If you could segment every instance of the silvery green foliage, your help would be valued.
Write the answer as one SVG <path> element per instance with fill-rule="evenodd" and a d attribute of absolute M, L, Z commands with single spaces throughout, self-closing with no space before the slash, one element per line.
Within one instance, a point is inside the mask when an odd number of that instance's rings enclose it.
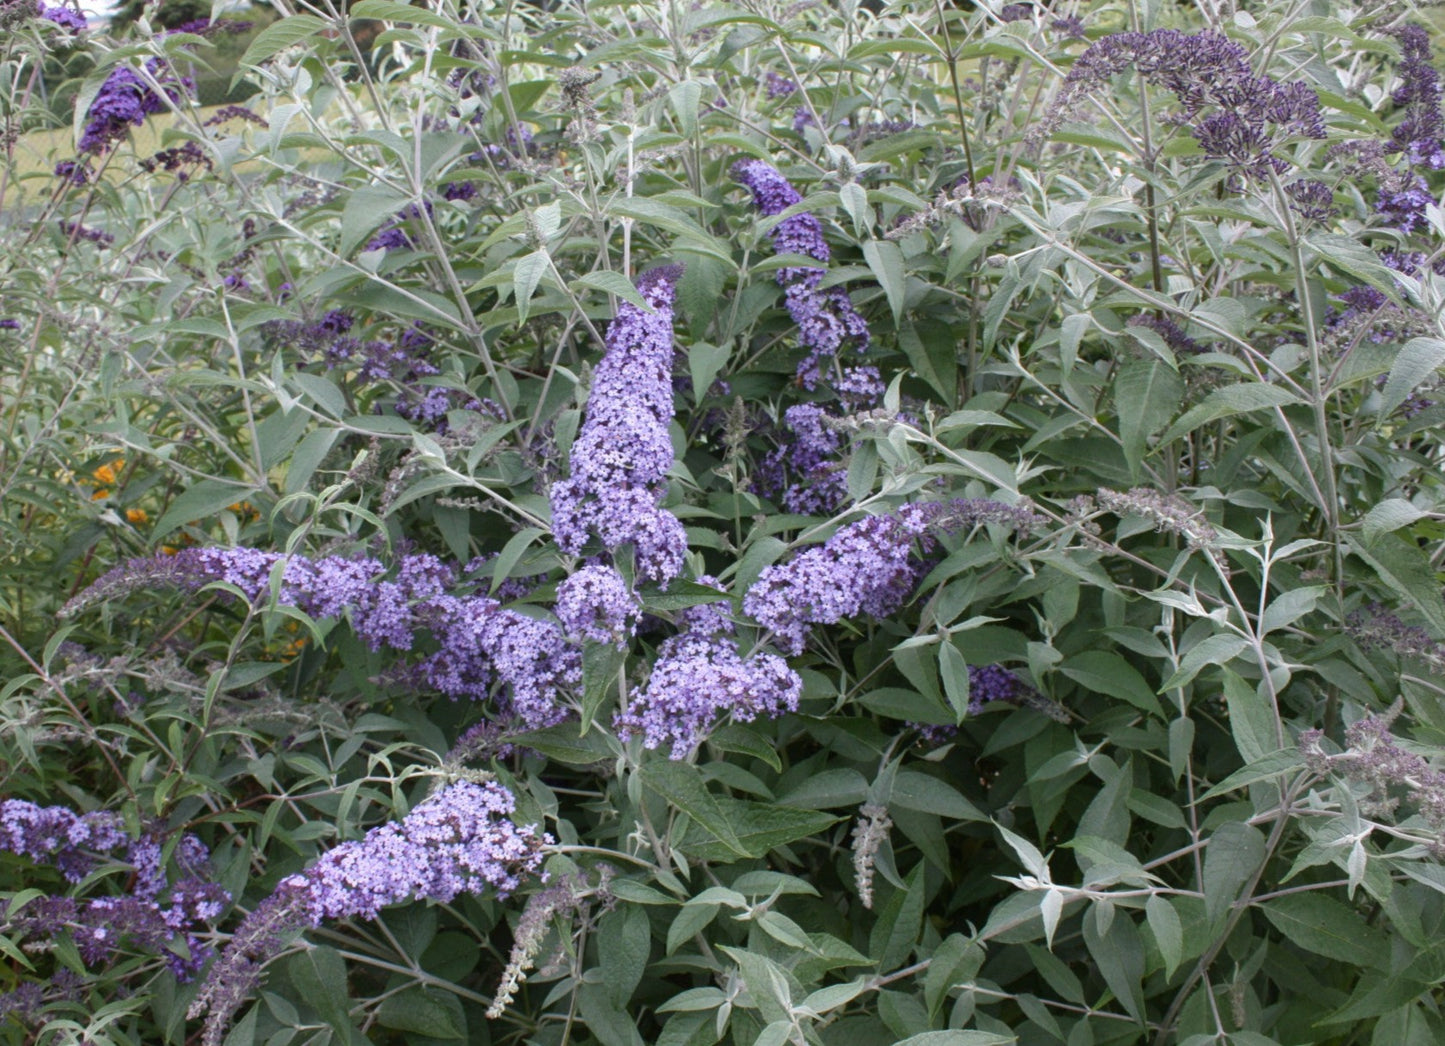
<path fill-rule="evenodd" d="M 138 22 L 119 39 L 72 8 L 0 1 L 0 664 L 0 949 L 0 1043 L 498 1042 L 580 1046 L 1413 1044 L 1445 1041 L 1435 993 L 1445 872 L 1445 609 L 1439 574 L 1444 146 L 1433 24 L 1386 6 L 946 5 L 354 3 Z"/>

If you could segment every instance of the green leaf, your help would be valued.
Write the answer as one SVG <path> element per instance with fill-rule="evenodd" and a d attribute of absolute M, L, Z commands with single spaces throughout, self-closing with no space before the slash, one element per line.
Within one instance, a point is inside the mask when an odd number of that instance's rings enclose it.
<path fill-rule="evenodd" d="M 356 247 L 369 238 L 379 226 L 410 201 L 410 195 L 382 186 L 361 187 L 350 193 L 343 208 L 340 232 L 337 251 L 343 258 L 350 257 Z"/>
<path fill-rule="evenodd" d="M 444 29 L 450 29 L 456 26 L 454 21 L 428 8 L 414 6 L 392 0 L 358 0 L 350 6 L 349 13 L 354 18 L 383 20 L 426 25 Z"/>
<path fill-rule="evenodd" d="M 237 502 L 242 501 L 256 492 L 256 488 L 244 484 L 212 479 L 206 479 L 193 484 L 174 499 L 159 519 L 151 536 L 152 541 L 159 540 L 184 524 L 208 518 Z"/>
<path fill-rule="evenodd" d="M 1138 1021 L 1142 1021 L 1144 1006 L 1142 983 L 1144 972 L 1144 954 L 1140 934 L 1128 912 L 1117 911 L 1109 922 L 1105 933 L 1098 929 L 1097 906 L 1083 918 L 1083 935 L 1086 946 L 1107 986 L 1127 1012 Z"/>
<path fill-rule="evenodd" d="M 353 1027 L 349 1015 L 349 998 L 345 963 L 338 951 L 330 946 L 316 945 L 294 955 L 286 963 L 286 978 L 299 997 L 310 1003 L 343 1042 L 350 1042 Z"/>
<path fill-rule="evenodd" d="M 863 243 L 864 258 L 884 292 L 893 314 L 895 327 L 900 326 L 906 299 L 907 284 L 903 257 L 897 245 L 891 241 L 869 240 Z"/>
<path fill-rule="evenodd" d="M 620 669 L 626 659 L 626 652 L 609 643 L 587 642 L 583 652 L 583 696 L 580 733 L 585 735 L 614 684 L 618 681 Z"/>
<path fill-rule="evenodd" d="M 939 652 L 939 672 L 948 702 L 955 714 L 957 723 L 961 724 L 968 717 L 970 697 L 970 679 L 966 660 L 953 642 L 946 640 L 938 644 Z"/>
<path fill-rule="evenodd" d="M 1221 674 L 1231 730 L 1240 755 L 1251 764 L 1277 748 L 1280 740 L 1273 711 L 1268 705 L 1267 700 L 1235 673 L 1223 668 Z"/>
<path fill-rule="evenodd" d="M 1266 608 L 1260 620 L 1259 633 L 1261 638 L 1272 632 L 1289 626 L 1300 618 L 1313 611 L 1320 597 L 1327 591 L 1329 587 L 1321 586 L 1294 587 L 1280 593 L 1274 599 Z"/>
<path fill-rule="evenodd" d="M 1389 588 L 1415 606 L 1425 618 L 1433 635 L 1437 637 L 1445 636 L 1445 602 L 1441 596 L 1441 587 L 1430 559 L 1424 550 L 1394 534 L 1382 534 L 1368 548 L 1347 533 L 1344 538 L 1351 551 L 1370 565 Z"/>
<path fill-rule="evenodd" d="M 1166 980 L 1172 977 L 1183 958 L 1183 933 L 1181 920 L 1171 903 L 1160 894 L 1151 894 L 1147 899 L 1145 909 L 1147 922 L 1164 961 Z"/>
<path fill-rule="evenodd" d="M 977 975 L 984 958 L 983 948 L 960 933 L 953 933 L 934 950 L 929 968 L 925 975 L 924 988 L 925 1001 L 930 1014 L 938 1015 L 950 989 L 956 985 L 969 982 Z"/>
<path fill-rule="evenodd" d="M 417 986 L 386 998 L 377 1011 L 377 1021 L 385 1027 L 438 1039 L 465 1039 L 467 1035 L 467 1023 L 460 1001 L 452 993 Z"/>
<path fill-rule="evenodd" d="M 255 66 L 288 47 L 301 43 L 320 32 L 328 23 L 312 15 L 296 14 L 271 24 L 255 37 L 240 60 L 240 66 Z"/>
<path fill-rule="evenodd" d="M 977 1030 L 946 1030 L 924 1032 L 896 1042 L 893 1046 L 1008 1046 L 1019 1041 L 1015 1036 Z"/>
<path fill-rule="evenodd" d="M 651 308 L 631 280 L 621 273 L 614 270 L 599 269 L 578 278 L 572 282 L 573 287 L 579 285 L 600 290 L 624 300 L 647 312 L 652 312 Z"/>
<path fill-rule="evenodd" d="M 737 842 L 749 857 L 762 857 L 775 848 L 797 840 L 817 836 L 836 824 L 838 817 L 818 810 L 804 810 L 718 796 L 717 801 L 733 827 Z M 722 842 L 713 838 L 694 838 L 690 831 L 684 841 L 685 852 L 700 859 L 724 862 L 736 860 L 737 854 Z"/>
<path fill-rule="evenodd" d="M 544 248 L 539 249 L 517 260 L 513 272 L 512 285 L 519 323 L 525 323 L 528 317 L 530 301 L 542 277 L 549 272 L 551 265 L 550 256 Z"/>
<path fill-rule="evenodd" d="M 623 1010 L 644 976 L 650 953 L 650 922 L 645 910 L 640 906 L 628 905 L 614 909 L 604 917 L 599 928 L 598 943 L 599 962 L 604 984 L 612 1004 Z"/>
<path fill-rule="evenodd" d="M 599 729 L 592 730 L 585 736 L 579 738 L 576 726 L 570 722 L 518 734 L 510 739 L 519 746 L 536 750 L 549 758 L 568 765 L 587 766 L 615 759 L 618 753 L 606 734 Z"/>
<path fill-rule="evenodd" d="M 1211 923 L 1217 922 L 1237 899 L 1240 890 L 1265 860 L 1265 841 L 1261 832 L 1251 825 L 1241 822 L 1227 822 L 1219 827 L 1209 838 L 1203 865 L 1203 887 L 1207 917 Z"/>
<path fill-rule="evenodd" d="M 1187 684 L 1207 666 L 1223 666 L 1244 650 L 1249 645 L 1244 638 L 1230 633 L 1222 633 L 1207 637 L 1189 650 L 1181 660 L 1180 667 L 1160 688 L 1161 693 Z"/>
<path fill-rule="evenodd" d="M 777 800 L 781 805 L 807 809 L 858 806 L 866 800 L 869 784 L 860 772 L 850 768 L 835 768 L 807 776 L 797 787 Z"/>
<path fill-rule="evenodd" d="M 1079 683 L 1091 692 L 1116 697 L 1161 719 L 1164 714 L 1155 693 L 1141 674 L 1120 655 L 1109 650 L 1089 650 L 1076 655 L 1064 662 L 1060 669 L 1063 674 Z"/>
<path fill-rule="evenodd" d="M 1401 348 L 1392 365 L 1382 395 L 1379 417 L 1381 422 L 1440 367 L 1445 364 L 1445 341 L 1436 338 L 1418 337 L 1410 340 Z"/>
<path fill-rule="evenodd" d="M 1262 905 L 1263 913 L 1287 941 L 1307 951 L 1354 966 L 1366 966 L 1387 971 L 1390 966 L 1390 944 L 1388 935 L 1367 923 L 1355 909 L 1337 900 L 1316 892 L 1303 892 L 1275 898 Z"/>
<path fill-rule="evenodd" d="M 1167 444 L 1208 422 L 1245 413 L 1303 402 L 1296 396 L 1281 387 L 1259 383 L 1245 383 L 1226 386 L 1216 390 L 1178 419 L 1161 438 L 1161 444 Z"/>
<path fill-rule="evenodd" d="M 902 889 L 894 890 L 880 912 L 870 935 L 869 952 L 876 962 L 879 970 L 886 973 L 902 965 L 917 943 L 926 899 L 923 879 L 924 865 L 921 861 L 908 876 Z"/>
<path fill-rule="evenodd" d="M 666 943 L 666 954 L 672 955 L 682 943 L 689 940 L 706 927 L 715 919 L 720 907 L 716 904 L 701 904 L 690 902 L 680 909 L 669 928 Z"/>
<path fill-rule="evenodd" d="M 526 551 L 545 531 L 537 527 L 528 527 L 520 531 L 508 540 L 492 565 L 493 575 L 488 594 L 494 594 L 503 582 L 511 577 L 511 572 L 517 565 Z"/>
<path fill-rule="evenodd" d="M 1362 523 L 1365 545 L 1373 545 L 1381 535 L 1412 524 L 1427 514 L 1406 500 L 1398 498 L 1391 498 L 1377 503 L 1367 514 Z"/>
<path fill-rule="evenodd" d="M 731 348 L 727 345 L 718 346 L 702 342 L 695 342 L 687 351 L 689 371 L 693 384 L 694 403 L 700 403 L 709 393 L 718 375 L 726 365 L 731 355 Z"/>
<path fill-rule="evenodd" d="M 1281 774 L 1290 772 L 1304 766 L 1304 759 L 1297 746 L 1268 753 L 1250 764 L 1234 772 L 1199 797 L 1200 802 L 1240 789 L 1257 782 L 1276 778 Z"/>
<path fill-rule="evenodd" d="M 644 784 L 674 807 L 688 814 L 694 822 L 730 851 L 736 857 L 750 857 L 750 852 L 743 847 L 717 798 L 708 791 L 699 771 L 694 765 L 664 759 L 648 763 L 637 770 Z"/>
<path fill-rule="evenodd" d="M 952 786 L 932 775 L 910 770 L 899 770 L 895 776 L 892 792 L 888 800 L 888 804 L 961 821 L 988 821 L 987 817 Z"/>
<path fill-rule="evenodd" d="M 1178 371 L 1157 357 L 1124 362 L 1115 381 L 1114 396 L 1124 454 L 1132 476 L 1138 477 L 1146 443 L 1149 437 L 1164 427 L 1178 408 L 1184 394 L 1184 382 Z"/>

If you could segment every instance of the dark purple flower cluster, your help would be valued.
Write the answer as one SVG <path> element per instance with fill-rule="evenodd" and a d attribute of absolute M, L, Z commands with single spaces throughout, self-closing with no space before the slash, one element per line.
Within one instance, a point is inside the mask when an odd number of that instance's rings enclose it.
<path fill-rule="evenodd" d="M 161 150 L 141 161 L 138 165 L 149 174 L 159 170 L 175 173 L 177 181 L 184 182 L 203 169 L 207 171 L 213 170 L 213 162 L 198 143 L 194 141 L 187 141 L 181 145 Z"/>
<path fill-rule="evenodd" d="M 1126 326 L 1148 329 L 1156 333 L 1174 353 L 1196 354 L 1205 351 L 1206 347 L 1186 335 L 1184 331 L 1178 324 L 1166 317 L 1147 314 L 1137 314 L 1126 320 Z"/>
<path fill-rule="evenodd" d="M 83 154 L 100 154 L 106 152 L 128 133 L 129 127 L 142 125 L 147 116 L 167 110 L 167 100 L 174 105 L 185 97 L 194 95 L 195 83 L 188 78 L 175 78 L 166 64 L 157 59 L 151 59 L 146 66 L 147 71 L 162 89 L 165 98 L 153 91 L 136 71 L 120 65 L 110 73 L 90 106 L 78 145 L 78 151 Z"/>
<path fill-rule="evenodd" d="M 612 567 L 595 564 L 585 566 L 562 582 L 558 587 L 555 611 L 570 637 L 625 647 L 628 636 L 635 633 L 637 621 L 641 614 L 640 602 L 621 575 Z"/>
<path fill-rule="evenodd" d="M 805 388 L 814 389 L 822 376 L 823 362 L 834 357 L 845 344 L 852 344 L 861 352 L 867 349 L 871 340 L 866 322 L 856 311 L 843 287 L 820 288 L 826 269 L 815 266 L 788 266 L 777 271 L 777 280 L 785 289 L 785 304 L 799 330 L 798 341 L 809 353 L 797 370 Z M 740 161 L 733 169 L 734 176 L 752 193 L 755 205 L 764 216 L 777 216 L 803 199 L 777 169 L 760 160 Z M 777 253 L 802 255 L 826 264 L 832 255 L 817 218 L 809 212 L 797 213 L 777 223 L 770 234 Z"/>
<path fill-rule="evenodd" d="M 847 501 L 846 464 L 841 455 L 845 440 L 841 431 L 827 425 L 830 415 L 817 403 L 805 403 L 792 406 L 784 413 L 784 428 L 779 445 L 762 460 L 755 478 L 755 488 L 768 496 L 778 497 L 789 512 L 808 514 L 826 514 L 834 512 Z"/>
<path fill-rule="evenodd" d="M 637 287 L 652 311 L 622 301 L 606 335 L 607 352 L 596 368 L 581 431 L 571 449 L 569 477 L 554 484 L 551 491 L 552 525 L 557 545 L 567 554 L 579 554 L 592 533 L 610 550 L 633 545 L 638 575 L 663 584 L 679 574 L 688 543 L 680 520 L 660 506 L 674 455 L 668 429 L 674 412 L 671 376 L 674 356 L 673 311 L 678 267 L 653 269 L 637 279 Z"/>
<path fill-rule="evenodd" d="M 787 97 L 799 91 L 799 85 L 794 81 L 781 76 L 769 70 L 766 77 L 766 92 L 768 99 L 775 100 Z"/>
<path fill-rule="evenodd" d="M 41 5 L 38 0 L 0 0 L 0 30 L 9 30 L 40 15 L 41 11 Z"/>
<path fill-rule="evenodd" d="M 1404 118 L 1391 134 L 1392 147 L 1404 154 L 1410 165 L 1439 169 L 1445 166 L 1445 120 L 1440 109 L 1441 89 L 1439 76 L 1432 64 L 1432 52 L 1429 33 L 1420 25 L 1407 25 L 1392 31 L 1399 41 L 1402 53 L 1400 71 L 1401 82 L 1392 95 L 1394 103 L 1405 110 Z"/>
<path fill-rule="evenodd" d="M 1076 16 L 1066 16 L 1053 19 L 1050 24 L 1050 29 L 1065 40 L 1085 38 L 1085 26 L 1083 20 Z"/>
<path fill-rule="evenodd" d="M 406 222 L 420 218 L 424 210 L 427 217 L 435 214 L 431 201 L 424 201 L 421 209 L 415 204 L 411 204 L 399 211 L 393 220 L 382 227 L 365 246 L 365 251 L 414 249 L 414 245 L 406 231 Z"/>
<path fill-rule="evenodd" d="M 207 1016 L 201 1042 L 209 1046 L 219 1046 L 231 1017 L 258 983 L 262 966 L 285 947 L 298 931 L 318 927 L 327 919 L 374 919 L 385 906 L 416 900 L 450 901 L 460 894 L 492 890 L 504 897 L 519 886 L 522 877 L 536 872 L 550 838 L 533 827 L 518 827 L 511 819 L 516 799 L 497 782 L 460 781 L 445 787 L 397 822 L 370 829 L 363 839 L 345 842 L 324 854 L 303 872 L 286 878 L 241 924 L 202 984 L 187 1016 Z"/>
<path fill-rule="evenodd" d="M 1009 505 L 985 499 L 964 499 L 910 504 L 889 515 L 868 516 L 844 526 L 822 545 L 805 549 L 786 563 L 765 568 L 743 598 L 743 611 L 773 632 L 779 647 L 792 656 L 802 652 L 812 626 L 842 621 L 863 614 L 879 619 L 900 607 L 918 581 L 921 565 L 915 547 L 926 553 L 934 544 L 933 532 L 984 523 L 1004 525 L 1023 532 L 1034 529 L 1041 521 L 1037 513 L 1025 505 Z"/>
<path fill-rule="evenodd" d="M 0 849 L 54 864 L 71 883 L 78 883 L 95 868 L 98 856 L 127 847 L 126 860 L 135 872 L 128 895 L 82 900 L 57 896 L 42 897 L 13 912 L 0 903 L 0 920 L 23 941 L 45 941 L 66 933 L 88 966 L 96 967 L 116 959 L 126 947 L 161 953 L 170 969 L 180 980 L 190 980 L 210 955 L 209 946 L 197 935 L 202 925 L 214 923 L 230 903 L 229 894 L 210 879 L 209 853 L 197 837 L 185 834 L 176 847 L 176 862 L 182 874 L 171 886 L 166 900 L 167 878 L 161 863 L 162 840 L 153 834 L 132 841 L 118 815 L 104 811 L 79 816 L 62 806 L 40 807 L 22 800 L 0 801 Z M 185 948 L 168 947 L 175 941 L 184 942 Z"/>
<path fill-rule="evenodd" d="M 21 326 L 20 322 L 15 318 L 0 318 L 0 330 L 19 330 Z"/>
<path fill-rule="evenodd" d="M 62 6 L 46 6 L 41 12 L 42 17 L 76 34 L 85 32 L 88 27 L 85 15 L 78 11 Z"/>
<path fill-rule="evenodd" d="M 236 35 L 250 30 L 256 24 L 250 21 L 227 19 L 213 20 L 209 18 L 202 18 L 183 23 L 166 31 L 165 35 L 185 33 L 207 37 L 223 35 Z"/>
<path fill-rule="evenodd" d="M 219 107 L 202 125 L 206 127 L 219 126 L 231 120 L 239 120 L 255 124 L 264 129 L 269 127 L 269 122 L 246 106 L 237 104 Z"/>
<path fill-rule="evenodd" d="M 633 689 L 626 709 L 616 716 L 614 724 L 623 738 L 640 733 L 648 750 L 669 742 L 671 759 L 685 759 L 709 734 L 714 724 L 727 715 L 738 721 L 750 721 L 760 716 L 774 717 L 796 709 L 802 689 L 801 679 L 781 657 L 760 651 L 743 657 L 732 634 L 734 627 L 719 603 L 693 608 L 684 616 L 684 631 L 663 641 L 646 684 Z M 716 584 L 711 578 L 701 578 L 702 583 Z"/>
<path fill-rule="evenodd" d="M 502 707 L 532 727 L 549 725 L 566 716 L 560 693 L 581 684 L 581 654 L 555 623 L 503 607 L 496 600 L 478 595 L 457 595 L 450 592 L 457 580 L 455 568 L 428 554 L 403 556 L 393 579 L 383 579 L 387 568 L 377 559 L 334 556 L 315 559 L 242 547 L 182 549 L 174 555 L 136 559 L 109 571 L 62 609 L 68 615 L 94 602 L 144 588 L 161 586 L 193 591 L 216 582 L 234 587 L 253 604 L 270 598 L 274 579 L 276 604 L 293 607 L 316 619 L 349 616 L 353 631 L 374 650 L 412 651 L 419 632 L 428 631 L 436 648 L 403 673 L 409 682 L 425 685 L 454 698 L 486 699 L 495 680 L 503 685 Z"/>
<path fill-rule="evenodd" d="M 103 249 L 113 244 L 115 239 L 114 235 L 102 230 L 94 229 L 80 224 L 62 220 L 59 224 L 60 230 L 67 240 L 91 242 Z"/>
<path fill-rule="evenodd" d="M 1194 122 L 1193 133 L 1208 157 L 1224 160 L 1244 171 L 1260 174 L 1287 169 L 1288 163 L 1272 154 L 1280 135 L 1300 135 L 1312 138 L 1326 137 L 1317 94 L 1304 83 L 1282 84 L 1268 77 L 1253 75 L 1246 49 L 1213 30 L 1190 34 L 1168 28 L 1146 32 L 1124 32 L 1103 37 L 1090 46 L 1073 65 L 1050 112 L 1030 137 L 1040 141 L 1074 113 L 1084 98 L 1104 88 L 1112 78 L 1132 67 L 1143 79 L 1172 91 L 1182 106 L 1176 118 L 1181 122 Z"/>
<path fill-rule="evenodd" d="M 1324 183 L 1316 180 L 1298 179 L 1286 186 L 1285 191 L 1290 200 L 1290 207 L 1307 220 L 1326 221 L 1335 214 L 1333 191 Z"/>
<path fill-rule="evenodd" d="M 83 161 L 65 160 L 57 163 L 54 169 L 55 176 L 70 185 L 81 186 L 88 184 L 93 173 L 88 163 Z"/>
<path fill-rule="evenodd" d="M 998 16 L 1003 23 L 1010 23 L 1029 19 L 1033 16 L 1034 6 L 1029 3 L 1013 3 L 1005 5 L 999 9 Z"/>

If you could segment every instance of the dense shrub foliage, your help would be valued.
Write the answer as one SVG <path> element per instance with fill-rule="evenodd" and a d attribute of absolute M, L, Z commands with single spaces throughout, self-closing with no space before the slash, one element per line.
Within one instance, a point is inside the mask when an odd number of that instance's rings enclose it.
<path fill-rule="evenodd" d="M 628 2 L 299 4 L 268 25 L 139 17 L 118 36 L 34 0 L 0 0 L 0 665 L 0 1040 L 15 1043 L 526 1043 L 612 1046 L 1410 1044 L 1445 1042 L 1439 999 L 1445 896 L 1445 618 L 1438 370 L 1445 361 L 1445 121 L 1429 31 L 1392 5 L 928 4 Z M 247 106 L 200 108 L 195 85 L 242 30 Z M 54 121 L 52 98 L 73 98 L 69 143 L 37 169 L 24 158 Z"/>

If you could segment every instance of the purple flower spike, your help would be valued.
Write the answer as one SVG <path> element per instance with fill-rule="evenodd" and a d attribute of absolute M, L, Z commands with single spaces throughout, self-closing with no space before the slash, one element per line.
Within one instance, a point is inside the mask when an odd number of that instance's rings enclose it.
<path fill-rule="evenodd" d="M 640 577 L 665 584 L 679 573 L 686 550 L 686 536 L 678 519 L 660 506 L 674 455 L 668 429 L 673 416 L 673 306 L 680 267 L 663 267 L 641 275 L 636 284 L 651 312 L 623 301 L 606 335 L 607 352 L 596 368 L 583 426 L 571 450 L 571 477 L 552 485 L 551 498 L 554 536 L 562 551 L 578 555 L 592 533 L 610 550 L 632 544 Z"/>
<path fill-rule="evenodd" d="M 806 388 L 815 389 L 821 377 L 824 362 L 836 356 L 843 344 L 852 343 L 862 352 L 871 343 L 866 321 L 855 311 L 846 291 L 840 287 L 819 289 L 826 270 L 820 267 L 791 266 L 778 270 L 777 281 L 785 287 L 785 305 L 799 330 L 798 340 L 809 352 L 797 371 Z M 777 169 L 760 160 L 740 161 L 733 169 L 734 176 L 752 193 L 755 205 L 764 216 L 776 216 L 803 199 Z M 809 212 L 789 216 L 774 227 L 771 234 L 775 250 L 781 254 L 798 254 L 826 263 L 832 257 L 819 220 Z"/>
<path fill-rule="evenodd" d="M 363 839 L 346 842 L 326 853 L 303 872 L 284 879 L 273 894 L 261 902 L 243 922 L 206 977 L 187 1016 L 207 1015 L 201 1041 L 206 1046 L 221 1046 L 229 1020 L 259 982 L 262 967 L 300 931 L 319 926 L 324 920 L 343 918 L 373 919 L 386 906 L 411 900 L 450 901 L 461 893 L 481 893 L 490 887 L 503 897 L 518 886 L 523 876 L 535 873 L 549 838 L 532 827 L 519 827 L 509 818 L 516 806 L 513 795 L 499 784 L 461 781 L 441 790 L 402 819 L 370 830 Z"/>
<path fill-rule="evenodd" d="M 806 549 L 786 563 L 766 567 L 744 597 L 743 611 L 774 633 L 779 647 L 792 656 L 801 653 L 813 625 L 834 623 L 863 614 L 876 618 L 885 617 L 902 605 L 916 583 L 923 565 L 913 553 L 915 542 L 924 553 L 933 547 L 933 529 L 954 529 L 965 524 L 995 523 L 1026 531 L 1036 526 L 1040 517 L 1027 506 L 1012 506 L 982 498 L 906 505 L 891 515 L 869 516 L 844 526 L 823 544 Z"/>

